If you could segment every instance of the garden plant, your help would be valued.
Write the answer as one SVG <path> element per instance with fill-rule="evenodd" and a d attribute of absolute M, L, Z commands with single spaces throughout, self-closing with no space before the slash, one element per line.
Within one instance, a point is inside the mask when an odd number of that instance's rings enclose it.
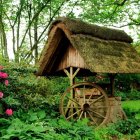
<path fill-rule="evenodd" d="M 36 68 L 25 64 L 19 65 L 11 63 L 12 64 L 3 63 L 3 66 L 1 66 L 1 80 L 0 87 L 1 95 L 0 102 L 1 106 L 0 125 L 0 137 L 4 140 L 24 140 L 28 139 L 33 140 L 66 140 L 64 139 L 73 140 L 99 140 L 103 139 L 108 140 L 127 140 L 131 139 L 138 140 L 140 137 L 140 121 L 138 116 L 139 112 L 138 106 L 134 112 L 134 106 L 125 106 L 127 101 L 128 101 L 129 97 L 122 104 L 128 116 L 128 120 L 123 120 L 107 126 L 100 128 L 96 129 L 93 127 L 87 125 L 88 120 L 86 119 L 75 121 L 67 121 L 59 114 L 58 103 L 59 105 L 60 96 L 64 91 L 68 85 L 67 84 L 67 78 L 58 78 L 54 77 L 50 78 L 36 77 L 34 73 L 35 73 Z"/>

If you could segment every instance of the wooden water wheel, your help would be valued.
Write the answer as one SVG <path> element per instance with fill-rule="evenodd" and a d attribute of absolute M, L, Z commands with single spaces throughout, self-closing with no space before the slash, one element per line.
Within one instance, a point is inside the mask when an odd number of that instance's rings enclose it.
<path fill-rule="evenodd" d="M 76 120 L 84 118 L 88 118 L 90 122 L 91 125 L 95 125 L 96 127 L 103 124 L 107 121 L 109 113 L 109 103 L 108 98 L 106 94 L 102 88 L 97 85 L 93 83 L 87 82 L 82 82 L 73 85 L 67 89 L 65 93 L 62 95 L 60 103 L 60 113 L 68 120 L 74 119 Z"/>

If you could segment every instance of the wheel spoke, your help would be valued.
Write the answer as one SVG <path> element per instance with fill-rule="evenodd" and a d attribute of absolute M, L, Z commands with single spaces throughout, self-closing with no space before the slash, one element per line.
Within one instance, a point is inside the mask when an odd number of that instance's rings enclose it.
<path fill-rule="evenodd" d="M 95 106 L 92 108 L 97 109 L 101 109 L 108 108 L 108 106 Z"/>
<path fill-rule="evenodd" d="M 91 92 L 90 98 L 89 96 L 88 101 L 90 100 L 93 94 Z"/>
<path fill-rule="evenodd" d="M 69 99 L 67 106 L 65 107 L 66 109 L 64 111 L 66 116 L 67 111 L 70 109 L 71 102 Z"/>
<path fill-rule="evenodd" d="M 75 89 L 75 92 L 77 96 L 75 97 L 78 99 L 80 99 L 80 95 L 81 93 L 79 89 Z"/>
<path fill-rule="evenodd" d="M 90 109 L 88 110 L 93 113 L 94 113 L 103 118 L 104 118 L 106 117 L 101 114 L 97 112 Z"/>
<path fill-rule="evenodd" d="M 79 117 L 80 120 L 83 114 L 83 111 L 82 111 Z"/>
<path fill-rule="evenodd" d="M 83 92 L 83 96 L 84 104 L 86 103 L 85 90 L 85 86 L 84 84 Z"/>
<path fill-rule="evenodd" d="M 76 114 L 81 111 L 81 109 L 77 111 L 65 119 L 68 119 L 72 117 Z"/>
<path fill-rule="evenodd" d="M 82 89 L 83 98 L 83 102 L 85 105 L 86 100 L 85 99 L 85 95 Z"/>
<path fill-rule="evenodd" d="M 90 105 L 96 102 L 105 96 L 103 95 L 101 96 L 95 100 L 92 100 L 94 101 L 90 103 Z"/>
<path fill-rule="evenodd" d="M 88 110 L 87 112 L 92 120 L 96 125 L 98 125 Z"/>
<path fill-rule="evenodd" d="M 67 95 L 66 98 L 67 98 L 78 105 L 81 105 L 73 99 L 68 97 Z"/>
<path fill-rule="evenodd" d="M 85 118 L 87 118 L 87 113 L 85 111 L 84 114 Z"/>

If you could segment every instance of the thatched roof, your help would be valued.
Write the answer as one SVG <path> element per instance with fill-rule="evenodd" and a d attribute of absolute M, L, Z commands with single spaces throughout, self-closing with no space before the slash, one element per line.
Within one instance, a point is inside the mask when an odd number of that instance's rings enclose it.
<path fill-rule="evenodd" d="M 49 31 L 50 33 L 51 29 L 59 23 L 63 23 L 68 29 L 73 34 L 79 34 L 90 35 L 94 37 L 101 38 L 99 39 L 112 40 L 121 41 L 125 42 L 132 43 L 132 41 L 133 41 L 131 37 L 126 34 L 123 30 L 118 30 L 105 27 L 102 27 L 94 24 L 90 24 L 82 21 L 78 19 L 73 19 L 62 17 L 60 18 L 59 18 L 53 21 L 50 27 L 50 31 Z"/>
<path fill-rule="evenodd" d="M 72 46 L 76 49 L 84 60 L 87 66 L 87 69 L 94 73 L 94 72 L 99 73 L 97 72 L 106 73 L 140 73 L 140 57 L 136 51 L 131 45 L 132 40 L 124 31 L 102 27 L 95 25 L 86 23 L 82 21 L 75 19 L 64 18 L 60 18 L 56 20 L 51 24 L 50 29 L 48 33 L 48 39 L 46 44 L 42 52 L 41 58 L 40 59 L 39 66 L 38 75 L 45 75 L 49 73 L 50 72 L 51 74 L 51 68 L 49 68 L 49 64 L 53 61 L 53 56 L 56 49 L 61 39 L 62 45 L 64 40 L 65 43 L 66 38 L 67 38 Z M 58 32 L 60 29 L 63 33 Z"/>
<path fill-rule="evenodd" d="M 123 42 L 113 41 L 109 41 L 103 40 L 88 36 L 80 35 L 73 35 L 71 39 L 72 40 L 72 44 L 81 52 L 81 54 L 85 61 L 91 71 L 105 73 L 139 73 L 140 71 L 140 58 L 136 51 L 134 50 L 130 44 Z"/>

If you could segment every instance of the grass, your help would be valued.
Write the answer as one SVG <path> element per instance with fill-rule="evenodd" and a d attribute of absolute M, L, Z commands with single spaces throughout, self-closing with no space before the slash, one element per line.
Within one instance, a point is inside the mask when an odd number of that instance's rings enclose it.
<path fill-rule="evenodd" d="M 130 110 L 139 111 L 140 109 L 140 100 L 131 100 L 127 101 L 123 101 L 122 103 L 122 106 L 124 109 L 129 108 Z"/>
<path fill-rule="evenodd" d="M 122 106 L 125 111 L 128 110 L 130 110 L 128 111 L 132 113 L 133 112 L 134 113 L 135 111 L 135 115 L 134 115 L 136 119 L 140 119 L 140 100 L 132 100 L 128 101 L 124 101 L 122 102 Z M 129 115 L 130 115 L 130 114 L 129 113 Z M 132 115 L 132 114 L 131 113 L 131 115 Z"/>

